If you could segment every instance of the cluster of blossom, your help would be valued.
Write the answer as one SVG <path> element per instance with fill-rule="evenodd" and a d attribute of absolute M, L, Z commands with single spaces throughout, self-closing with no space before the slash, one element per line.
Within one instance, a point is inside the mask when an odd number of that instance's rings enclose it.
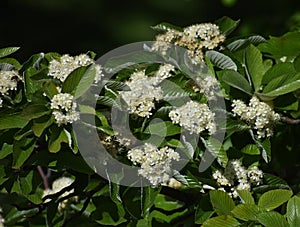
<path fill-rule="evenodd" d="M 153 145 L 145 142 L 145 145 L 129 150 L 127 156 L 132 161 L 134 165 L 140 165 L 141 168 L 139 169 L 138 173 L 145 178 L 148 179 L 153 186 L 156 186 L 160 184 L 166 184 L 170 181 L 170 176 L 172 173 L 171 164 L 172 160 L 179 161 L 180 157 L 178 153 L 171 148 L 167 147 L 160 148 L 160 149 Z"/>
<path fill-rule="evenodd" d="M 141 70 L 136 72 L 131 75 L 129 80 L 126 83 L 130 89 L 129 91 L 121 91 L 120 94 L 122 98 L 127 104 L 129 113 L 135 114 L 142 117 L 148 117 L 152 114 L 151 110 L 155 108 L 155 104 L 154 101 L 158 101 L 163 98 L 163 93 L 161 88 L 159 85 L 163 80 L 172 76 L 175 71 L 175 66 L 168 64 L 162 64 L 153 76 L 149 76 L 145 75 L 145 70 Z"/>
<path fill-rule="evenodd" d="M 193 89 L 195 92 L 199 92 L 205 94 L 208 99 L 211 100 L 215 99 L 215 93 L 217 90 L 219 86 L 219 83 L 216 78 L 211 76 L 208 76 L 203 79 L 201 78 L 197 78 L 196 80 L 197 86 L 194 86 Z"/>
<path fill-rule="evenodd" d="M 256 130 L 257 130 L 257 134 L 259 138 L 269 137 L 273 135 L 273 127 L 280 119 L 280 115 L 274 112 L 271 107 L 267 104 L 263 102 L 259 101 L 259 99 L 255 96 L 250 99 L 249 106 L 247 106 L 243 101 L 239 100 L 233 100 L 232 106 L 233 108 L 232 110 L 234 114 L 240 116 L 241 119 L 245 121 L 252 127 Z"/>
<path fill-rule="evenodd" d="M 17 84 L 18 80 L 21 80 L 21 78 L 18 73 L 17 71 L 8 71 L 0 70 L 0 93 L 3 95 L 7 95 L 10 90 L 16 90 L 17 88 Z"/>
<path fill-rule="evenodd" d="M 62 177 L 55 180 L 52 185 L 52 189 L 46 189 L 44 190 L 42 198 L 46 197 L 47 195 L 51 195 L 55 194 L 59 192 L 65 188 L 71 185 L 74 181 L 74 180 L 68 177 Z M 61 211 L 66 208 L 67 204 L 71 201 L 68 199 L 66 199 L 59 203 L 58 210 Z M 70 190 L 65 192 L 61 195 L 58 197 L 61 198 L 65 197 L 73 193 L 74 193 L 74 189 L 72 189 Z M 72 200 L 76 200 L 78 198 L 74 197 L 73 196 Z M 51 199 L 46 199 L 45 202 L 49 202 L 50 200 Z"/>
<path fill-rule="evenodd" d="M 182 32 L 172 29 L 168 29 L 164 34 L 160 34 L 156 37 L 156 41 L 152 47 L 152 50 L 157 51 L 166 56 L 167 50 L 172 46 L 169 44 L 174 44 L 188 49 L 188 55 L 194 64 L 197 64 L 203 61 L 203 50 L 210 50 L 215 48 L 221 43 L 225 40 L 225 36 L 220 32 L 219 28 L 216 24 L 208 23 L 204 23 L 200 24 L 196 24 L 184 28 Z"/>
<path fill-rule="evenodd" d="M 94 63 L 96 62 L 95 61 L 85 54 L 81 54 L 77 56 L 74 57 L 67 54 L 61 56 L 59 60 L 54 59 L 50 61 L 48 75 L 60 80 L 60 81 L 64 82 L 68 75 L 77 68 L 78 68 L 82 66 L 86 66 L 91 65 L 89 64 L 95 64 L 96 75 L 94 79 L 94 83 L 98 83 L 101 79 L 103 77 L 102 68 L 100 65 Z"/>
<path fill-rule="evenodd" d="M 221 171 L 217 170 L 213 173 L 213 177 L 217 182 L 219 186 L 218 190 L 221 190 L 227 192 L 231 197 L 236 198 L 238 197 L 238 191 L 236 190 L 251 190 L 251 184 L 257 186 L 261 184 L 262 183 L 263 173 L 259 168 L 255 166 L 248 169 L 245 168 L 239 160 L 230 160 L 228 164 L 223 173 Z"/>
<path fill-rule="evenodd" d="M 208 104 L 202 104 L 195 101 L 189 101 L 184 105 L 171 111 L 170 110 L 169 116 L 174 124 L 178 124 L 182 127 L 189 131 L 190 131 L 190 133 L 198 134 L 206 130 L 207 130 L 210 135 L 214 134 L 216 130 L 216 125 L 214 119 L 214 112 L 213 114 L 207 105 Z"/>
<path fill-rule="evenodd" d="M 113 148 L 111 149 L 115 149 L 122 152 L 123 151 L 127 151 L 130 146 L 133 146 L 134 142 L 132 139 L 133 138 L 128 138 L 117 132 L 116 132 L 114 136 L 108 136 L 103 140 L 100 142 L 104 145 L 108 147 L 109 146 Z"/>
<path fill-rule="evenodd" d="M 156 78 L 157 81 L 155 82 L 158 83 L 154 85 L 156 85 L 163 81 L 163 80 L 168 78 L 172 76 L 175 71 L 175 67 L 173 65 L 169 64 L 162 64 L 164 65 L 160 65 L 159 69 L 156 72 L 154 78 Z"/>
<path fill-rule="evenodd" d="M 79 112 L 76 111 L 77 104 L 74 100 L 74 97 L 70 94 L 66 93 L 59 93 L 54 96 L 51 100 L 51 109 L 53 109 L 52 115 L 53 114 L 54 115 L 56 122 L 58 125 L 72 123 L 75 121 L 79 120 L 80 118 Z"/>
<path fill-rule="evenodd" d="M 129 81 L 126 82 L 126 83 L 130 89 L 129 91 L 121 91 L 120 94 L 122 98 L 127 104 L 129 113 L 135 114 L 142 117 L 148 117 L 152 114 L 151 111 L 155 106 L 154 101 L 158 101 L 158 100 L 162 99 L 162 90 L 160 86 L 156 86 L 159 82 L 158 77 L 149 77 L 145 75 L 145 70 L 141 70 L 132 74 Z"/>

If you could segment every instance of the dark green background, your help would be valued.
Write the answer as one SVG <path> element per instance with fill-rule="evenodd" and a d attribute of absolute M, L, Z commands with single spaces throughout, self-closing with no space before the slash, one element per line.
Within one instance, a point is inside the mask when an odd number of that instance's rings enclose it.
<path fill-rule="evenodd" d="M 261 34 L 265 36 L 282 34 L 290 29 L 295 29 L 295 25 L 300 23 L 300 0 L 254 0 L 250 1 L 244 0 L 151 0 L 129 1 L 103 0 L 5 0 L 0 3 L 0 18 L 1 26 L 0 47 L 13 46 L 19 46 L 23 48 L 15 55 L 21 60 L 25 60 L 34 53 L 54 51 L 64 53 L 77 54 L 91 50 L 100 55 L 121 45 L 137 41 L 153 40 L 155 32 L 149 27 L 161 22 L 167 22 L 182 26 L 203 22 L 211 22 L 225 15 L 235 19 L 241 19 L 241 24 L 234 35 L 253 34 Z"/>

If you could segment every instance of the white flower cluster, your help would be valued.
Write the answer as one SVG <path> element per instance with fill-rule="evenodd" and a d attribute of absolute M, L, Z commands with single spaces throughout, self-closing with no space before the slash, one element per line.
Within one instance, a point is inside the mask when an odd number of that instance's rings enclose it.
<path fill-rule="evenodd" d="M 51 109 L 53 109 L 52 115 L 53 114 L 54 115 L 56 122 L 58 125 L 72 123 L 75 121 L 79 120 L 80 118 L 79 112 L 76 111 L 77 104 L 74 100 L 73 96 L 67 93 L 60 93 L 56 95 L 51 99 Z"/>
<path fill-rule="evenodd" d="M 196 24 L 184 28 L 183 32 L 178 31 L 171 29 L 162 34 L 160 34 L 156 37 L 156 41 L 152 47 L 152 50 L 161 52 L 164 55 L 166 55 L 167 51 L 170 47 L 170 44 L 174 44 L 188 49 L 188 54 L 194 64 L 197 64 L 203 61 L 203 51 L 208 49 L 208 50 L 216 48 L 219 44 L 225 40 L 225 36 L 220 32 L 219 28 L 216 24 L 208 23 L 204 23 L 200 24 Z"/>
<path fill-rule="evenodd" d="M 157 84 L 158 84 L 163 81 L 163 80 L 168 78 L 172 76 L 173 76 L 172 72 L 175 72 L 175 67 L 173 65 L 169 64 L 162 64 L 164 65 L 160 65 L 160 66 L 156 73 L 155 72 L 155 77 L 157 80 Z"/>
<path fill-rule="evenodd" d="M 158 80 L 156 77 L 149 77 L 145 75 L 145 69 L 134 73 L 131 75 L 130 80 L 125 83 L 130 87 L 130 91 L 121 91 L 120 94 L 123 99 L 127 103 L 129 112 L 137 115 L 143 117 L 148 117 L 152 114 L 151 111 L 155 106 L 154 101 L 160 100 L 163 96 L 161 87 L 157 86 Z"/>
<path fill-rule="evenodd" d="M 48 75 L 58 79 L 63 82 L 67 78 L 69 74 L 77 68 L 81 67 L 82 66 L 86 66 L 91 65 L 89 64 L 95 64 L 96 75 L 94 79 L 94 83 L 98 83 L 101 79 L 103 77 L 102 68 L 100 65 L 94 63 L 96 62 L 95 61 L 85 54 L 81 54 L 77 56 L 74 57 L 67 54 L 61 56 L 59 60 L 54 59 L 50 61 Z"/>
<path fill-rule="evenodd" d="M 146 143 L 145 145 L 129 150 L 127 157 L 132 161 L 134 165 L 140 165 L 141 167 L 138 172 L 140 175 L 149 180 L 152 185 L 156 186 L 160 184 L 167 184 L 170 179 L 170 175 L 172 174 L 171 163 L 172 160 L 179 161 L 180 155 L 172 149 L 168 147 L 158 148 L 152 144 Z"/>
<path fill-rule="evenodd" d="M 221 171 L 217 170 L 213 173 L 212 177 L 216 180 L 219 186 L 221 186 L 217 189 L 220 190 L 227 192 L 231 197 L 236 198 L 238 197 L 238 193 L 237 190 L 251 190 L 251 184 L 257 186 L 261 184 L 262 183 L 263 173 L 259 168 L 255 166 L 248 169 L 245 168 L 239 160 L 230 160 L 228 164 L 223 173 Z"/>
<path fill-rule="evenodd" d="M 202 104 L 195 101 L 189 101 L 189 102 L 182 106 L 174 110 L 170 111 L 169 116 L 174 124 L 179 124 L 179 125 L 187 130 L 189 130 L 191 134 L 193 133 L 198 134 L 205 130 L 209 130 L 208 131 L 211 136 L 216 130 L 216 125 L 214 121 L 214 112 L 213 114 L 207 105 L 208 104 Z"/>
<path fill-rule="evenodd" d="M 273 135 L 273 127 L 280 119 L 280 115 L 274 112 L 271 107 L 267 104 L 263 102 L 260 102 L 258 98 L 254 96 L 255 97 L 252 97 L 248 107 L 243 101 L 239 100 L 233 100 L 232 106 L 233 108 L 232 110 L 234 114 L 240 116 L 241 119 L 245 121 L 252 127 L 256 130 L 257 130 L 257 134 L 259 138 L 269 137 Z"/>
<path fill-rule="evenodd" d="M 208 76 L 203 79 L 199 78 L 196 79 L 197 85 L 198 86 L 194 86 L 193 89 L 195 92 L 199 92 L 205 94 L 206 97 L 210 100 L 212 100 L 216 98 L 215 94 L 219 86 L 219 82 L 218 81 L 215 77 L 209 76 Z"/>
<path fill-rule="evenodd" d="M 42 198 L 46 197 L 47 195 L 51 195 L 59 192 L 63 189 L 71 185 L 74 181 L 74 180 L 68 177 L 62 177 L 55 180 L 52 185 L 52 189 L 48 189 L 44 190 Z M 61 211 L 65 208 L 70 200 L 67 199 L 59 203 L 58 210 Z M 73 193 L 74 193 L 74 189 L 72 189 L 70 190 L 65 192 L 61 195 L 58 197 L 61 198 L 65 197 Z M 48 199 L 44 202 L 48 202 L 51 200 L 49 199 Z M 76 196 L 71 199 L 76 200 Z"/>
<path fill-rule="evenodd" d="M 17 71 L 10 71 L 0 70 L 0 93 L 3 95 L 7 95 L 10 90 L 16 90 L 17 88 L 17 84 L 18 80 L 21 80 L 21 78 L 18 73 Z"/>

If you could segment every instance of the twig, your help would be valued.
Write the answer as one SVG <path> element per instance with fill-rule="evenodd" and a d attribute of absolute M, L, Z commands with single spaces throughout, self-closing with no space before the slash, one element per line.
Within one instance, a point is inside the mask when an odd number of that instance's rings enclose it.
<path fill-rule="evenodd" d="M 281 121 L 288 124 L 295 124 L 293 125 L 298 124 L 300 123 L 300 119 L 294 119 L 286 117 L 281 117 Z"/>
<path fill-rule="evenodd" d="M 49 189 L 49 186 L 48 179 L 50 176 L 50 172 L 48 169 L 47 174 L 45 174 L 41 166 L 37 166 L 37 169 L 43 181 L 44 187 L 45 189 Z"/>

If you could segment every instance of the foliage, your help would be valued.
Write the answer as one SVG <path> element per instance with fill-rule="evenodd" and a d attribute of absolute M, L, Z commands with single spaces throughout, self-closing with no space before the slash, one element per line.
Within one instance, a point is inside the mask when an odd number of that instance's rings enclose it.
<path fill-rule="evenodd" d="M 230 33 L 237 27 L 239 22 L 223 17 L 215 22 L 226 39 L 211 49 L 201 46 L 203 61 L 213 79 L 207 81 L 199 75 L 192 79 L 183 69 L 176 67 L 168 71 L 168 77 L 159 82 L 159 87 L 152 81 L 147 89 L 157 92 L 161 91 L 162 98 L 158 95 L 145 116 L 139 115 L 144 112 L 133 110 L 128 114 L 133 138 L 153 144 L 161 149 L 152 148 L 147 152 L 163 152 L 166 146 L 180 152 L 180 158 L 188 163 L 182 168 L 168 175 L 168 179 L 146 187 L 131 187 L 116 183 L 114 179 L 107 179 L 97 174 L 81 155 L 72 123 L 77 121 L 80 113 L 80 120 L 90 115 L 94 119 L 97 135 L 111 156 L 121 162 L 132 166 L 140 164 L 144 176 L 150 180 L 145 166 L 147 161 L 135 162 L 133 156 L 140 150 L 128 149 L 119 136 L 123 133 L 113 128 L 110 114 L 113 109 L 121 109 L 130 105 L 126 97 L 138 83 L 128 82 L 141 71 L 148 78 L 154 78 L 161 66 L 157 63 L 128 65 L 120 70 L 111 61 L 109 67 L 98 68 L 94 60 L 95 54 L 90 52 L 80 58 L 71 59 L 78 65 L 70 65 L 70 59 L 63 63 L 61 59 L 65 57 L 57 53 L 35 54 L 22 64 L 9 56 L 20 48 L 10 47 L 0 49 L 0 90 L 1 94 L 0 121 L 0 207 L 5 226 L 198 226 L 299 226 L 300 212 L 299 151 L 300 144 L 297 136 L 299 132 L 300 46 L 300 32 L 290 32 L 280 37 L 264 38 L 258 35 L 243 37 L 230 37 Z M 183 113 L 188 106 L 176 114 L 170 105 L 174 100 L 182 106 L 193 101 L 195 108 L 202 108 L 202 115 L 213 116 L 205 106 L 218 100 L 224 100 L 224 109 L 219 111 L 226 114 L 226 120 L 215 127 L 218 133 L 224 131 L 225 136 L 222 141 L 213 136 L 215 129 L 207 126 L 197 132 L 198 140 L 183 139 L 179 136 L 191 130 L 187 122 L 178 125 L 175 117 Z M 72 68 L 66 79 L 56 78 L 50 75 L 51 66 L 55 60 Z M 96 85 L 102 87 L 95 107 L 82 104 Z M 154 27 L 158 32 L 181 31 L 186 29 L 163 23 Z M 207 159 L 208 155 L 217 157 L 210 166 L 200 171 L 202 161 Z M 213 122 L 190 111 L 182 120 L 186 120 L 191 115 L 203 120 L 207 125 Z M 214 79 L 220 83 L 220 90 L 207 86 Z M 60 100 L 60 104 L 53 101 L 61 94 L 71 94 Z M 17 76 L 11 76 L 8 83 L 5 77 L 10 72 L 17 72 Z M 106 79 L 105 72 L 115 69 L 112 77 Z M 160 157 L 165 165 L 170 165 L 166 155 Z M 70 179 L 68 184 L 60 183 L 59 179 Z M 85 122 L 87 127 L 93 128 L 92 122 Z M 147 168 L 155 168 L 157 164 L 150 163 Z M 199 38 L 193 46 L 205 41 Z M 174 42 L 180 43 L 180 34 Z M 182 43 L 183 48 L 190 47 Z M 150 177 L 157 176 L 151 172 Z M 171 161 L 176 162 L 177 156 Z M 168 83 L 176 84 L 170 87 Z M 196 122 L 195 127 L 201 125 Z"/>

